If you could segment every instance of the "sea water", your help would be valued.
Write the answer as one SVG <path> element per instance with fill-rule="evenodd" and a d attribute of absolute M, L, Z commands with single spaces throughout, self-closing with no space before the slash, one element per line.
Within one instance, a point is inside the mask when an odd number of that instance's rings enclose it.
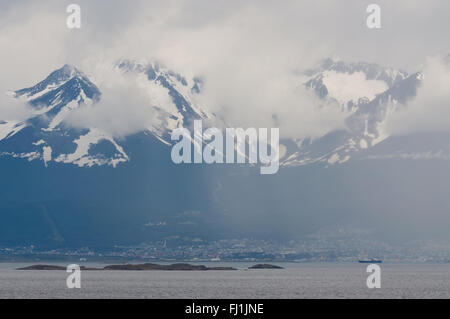
<path fill-rule="evenodd" d="M 450 298 L 450 264 L 395 264 L 385 263 L 381 264 L 381 288 L 368 289 L 366 279 L 370 274 L 366 272 L 367 264 L 349 263 L 274 263 L 286 269 L 246 269 L 252 264 L 244 263 L 223 263 L 201 263 L 210 266 L 231 266 L 239 269 L 234 271 L 81 271 L 81 289 L 68 289 L 66 283 L 68 274 L 64 271 L 20 271 L 15 268 L 31 265 L 30 264 L 0 263 L 0 298 Z M 105 266 L 86 263 L 80 263 L 86 266 Z"/>

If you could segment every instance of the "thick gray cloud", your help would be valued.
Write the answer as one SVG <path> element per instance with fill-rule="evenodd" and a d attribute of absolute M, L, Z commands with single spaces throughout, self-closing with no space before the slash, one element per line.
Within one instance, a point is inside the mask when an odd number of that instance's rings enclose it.
<path fill-rule="evenodd" d="M 156 100 L 145 86 L 148 82 L 146 76 L 123 75 L 115 69 L 109 68 L 107 65 L 102 72 L 103 78 L 97 78 L 100 89 L 102 93 L 102 97 L 100 101 L 93 105 L 83 105 L 79 108 L 75 110 L 65 119 L 66 123 L 74 127 L 81 128 L 97 128 L 115 137 L 121 138 L 134 133 L 148 129 L 159 124 L 158 115 L 153 107 L 158 105 Z"/>
<path fill-rule="evenodd" d="M 387 118 L 386 126 L 387 130 L 390 134 L 405 134 L 417 132 L 450 131 L 450 91 L 449 87 L 450 81 L 450 66 L 447 60 L 440 57 L 428 58 L 424 66 L 422 83 L 418 89 L 416 97 L 406 106 L 400 105 L 396 111 L 391 113 Z"/>
<path fill-rule="evenodd" d="M 366 8 L 372 1 L 349 0 L 345 1 L 324 0 L 319 2 L 311 0 L 299 1 L 212 1 L 190 0 L 154 1 L 77 1 L 82 9 L 82 29 L 69 31 L 65 25 L 67 1 L 23 1 L 2 3 L 0 17 L 0 70 L 0 90 L 4 91 L 32 85 L 54 69 L 66 63 L 77 65 L 94 79 L 101 79 L 99 86 L 112 87 L 99 64 L 114 63 L 119 58 L 142 59 L 156 59 L 187 76 L 200 76 L 206 79 L 202 106 L 221 115 L 229 122 L 244 126 L 281 126 L 280 134 L 294 137 L 317 136 L 343 125 L 344 115 L 334 106 L 318 107 L 320 103 L 301 88 L 302 79 L 295 72 L 312 66 L 320 59 L 331 56 L 351 61 L 363 60 L 389 66 L 400 67 L 415 71 L 428 56 L 450 52 L 450 44 L 443 31 L 449 29 L 450 23 L 446 15 L 450 8 L 449 1 L 439 0 L 424 2 L 419 0 L 389 1 L 376 1 L 381 7 L 382 28 L 378 30 L 369 30 L 366 26 Z M 118 110 L 122 104 L 137 103 L 142 100 L 125 94 L 119 102 L 107 111 Z M 148 116 L 144 107 L 136 107 L 136 117 Z M 129 132 L 128 128 L 123 127 L 118 130 L 123 134 Z M 117 99 L 109 98 L 105 98 L 112 103 Z M 130 118 L 130 127 L 136 123 Z"/>

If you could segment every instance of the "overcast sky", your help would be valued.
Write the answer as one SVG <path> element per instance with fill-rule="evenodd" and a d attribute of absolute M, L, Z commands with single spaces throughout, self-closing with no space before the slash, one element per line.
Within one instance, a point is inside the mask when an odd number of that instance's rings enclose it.
<path fill-rule="evenodd" d="M 197 0 L 147 1 L 76 1 L 82 8 L 82 29 L 66 29 L 66 6 L 74 1 L 19 1 L 3 0 L 0 5 L 0 91 L 13 90 L 33 85 L 54 70 L 66 63 L 76 65 L 91 77 L 98 86 L 109 78 L 102 73 L 104 66 L 113 63 L 120 58 L 159 60 L 171 68 L 187 76 L 202 76 L 209 79 L 204 101 L 213 112 L 227 106 L 226 113 L 241 125 L 271 126 L 274 112 L 285 127 L 284 134 L 296 137 L 320 135 L 330 130 L 341 127 L 345 116 L 334 109 L 318 109 L 314 98 L 303 92 L 293 91 L 298 86 L 293 77 L 293 71 L 311 67 L 322 58 L 335 57 L 348 61 L 376 62 L 384 66 L 403 68 L 411 72 L 421 69 L 429 57 L 450 53 L 450 44 L 447 34 L 450 27 L 450 2 L 445 0 L 424 1 L 420 0 L 374 1 L 350 0 L 259 1 L 231 0 L 209 1 Z M 371 2 L 381 5 L 381 29 L 374 30 L 366 28 L 366 8 Z"/>
<path fill-rule="evenodd" d="M 450 1 L 446 0 L 277 0 L 167 0 L 161 1 L 139 0 L 84 0 L 63 1 L 59 0 L 0 0 L 0 120 L 20 120 L 26 117 L 28 106 L 17 102 L 2 93 L 34 85 L 54 70 L 68 63 L 80 68 L 103 92 L 102 99 L 93 112 L 72 117 L 73 125 L 100 127 L 115 136 L 127 135 L 151 125 L 154 116 L 145 93 L 129 79 L 120 78 L 111 72 L 111 67 L 119 58 L 157 60 L 188 78 L 198 76 L 205 78 L 202 107 L 227 118 L 234 127 L 272 127 L 279 124 L 281 136 L 297 138 L 321 135 L 344 126 L 345 113 L 332 105 L 318 107 L 322 102 L 305 90 L 298 71 L 312 67 L 319 61 L 330 56 L 350 62 L 374 62 L 384 66 L 404 69 L 410 73 L 420 70 L 424 71 L 424 82 L 416 97 L 407 108 L 389 117 L 386 124 L 389 134 L 403 134 L 434 129 L 450 130 L 450 67 L 438 57 L 450 54 Z M 336 170 L 298 170 L 298 175 L 291 175 L 292 171 L 277 173 L 271 188 L 257 179 L 253 188 L 248 186 L 246 176 L 241 176 L 243 183 L 237 183 L 233 176 L 220 190 L 227 208 L 236 203 L 237 225 L 254 223 L 242 223 L 241 215 L 270 211 L 283 233 L 288 229 L 298 233 L 298 225 L 307 225 L 311 218 L 335 220 L 337 214 L 368 221 L 369 216 L 380 216 L 379 224 L 396 234 L 407 230 L 411 223 L 419 228 L 425 225 L 434 233 L 436 224 L 448 236 L 448 177 L 447 162 L 424 163 L 393 166 L 380 166 L 360 161 L 356 167 L 342 165 Z M 66 6 L 74 2 L 81 6 L 82 29 L 67 29 L 66 24 Z M 368 29 L 366 7 L 373 2 L 381 6 L 381 29 Z M 267 222 L 267 218 L 255 215 L 255 220 Z"/>

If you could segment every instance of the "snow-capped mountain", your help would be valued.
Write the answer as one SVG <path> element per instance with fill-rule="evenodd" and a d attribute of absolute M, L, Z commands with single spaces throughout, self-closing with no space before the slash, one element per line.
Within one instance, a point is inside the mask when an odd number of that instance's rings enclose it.
<path fill-rule="evenodd" d="M 180 74 L 166 68 L 156 62 L 138 62 L 130 60 L 121 60 L 117 65 L 118 70 L 123 73 L 139 76 L 144 75 L 147 82 L 145 89 L 149 90 L 152 98 L 156 100 L 157 104 L 155 108 L 159 115 L 158 117 L 161 123 L 149 129 L 164 141 L 168 143 L 170 139 L 167 133 L 177 127 L 188 126 L 193 120 L 211 118 L 212 116 L 201 109 L 198 105 L 196 97 L 200 91 L 202 84 L 202 80 L 198 78 L 188 79 Z M 170 101 L 166 98 L 169 97 Z"/>
<path fill-rule="evenodd" d="M 287 147 L 287 153 L 281 160 L 284 167 L 269 178 L 262 178 L 254 167 L 237 165 L 207 166 L 197 165 L 176 165 L 171 161 L 168 134 L 175 126 L 188 126 L 193 119 L 213 117 L 202 110 L 197 101 L 202 88 L 202 80 L 187 78 L 153 62 L 141 63 L 123 60 L 116 64 L 114 74 L 146 89 L 152 98 L 149 107 L 155 108 L 159 121 L 148 129 L 119 140 L 97 128 L 75 129 L 66 122 L 72 113 L 87 105 L 95 109 L 105 100 L 106 90 L 101 92 L 102 86 L 76 68 L 67 65 L 51 73 L 46 79 L 32 87 L 12 92 L 10 96 L 29 104 L 33 114 L 25 121 L 0 121 L 0 171 L 4 183 L 0 183 L 0 209 L 2 216 L 0 227 L 0 243 L 11 245 L 48 245 L 53 248 L 70 245 L 74 247 L 131 244 L 164 238 L 222 238 L 241 234 L 267 237 L 278 233 L 297 235 L 304 225 L 320 224 L 326 214 L 333 213 L 333 219 L 368 221 L 382 213 L 379 219 L 381 229 L 405 212 L 417 212 L 416 217 L 434 205 L 441 216 L 447 215 L 450 206 L 446 192 L 449 180 L 450 134 L 418 135 L 405 137 L 389 136 L 383 131 L 386 118 L 398 108 L 406 107 L 422 80 L 422 73 L 408 74 L 370 64 L 335 62 L 323 65 L 308 74 L 309 78 L 298 83 L 308 87 L 324 99 L 333 100 L 348 112 L 347 130 L 334 131 L 318 139 L 288 140 L 279 141 Z M 344 87 L 361 87 L 345 97 L 335 95 L 342 82 L 351 83 Z M 148 227 L 149 221 L 169 221 L 160 227 Z M 446 157 L 447 161 L 416 161 L 417 158 L 433 159 Z M 377 166 L 372 160 L 357 161 L 362 158 L 376 160 Z"/>
<path fill-rule="evenodd" d="M 79 166 L 91 166 L 97 164 L 109 164 L 114 166 L 121 162 L 129 160 L 121 146 L 117 144 L 111 136 L 95 128 L 80 130 L 74 129 L 65 125 L 64 121 L 70 113 L 84 104 L 94 104 L 99 101 L 101 94 L 97 86 L 90 81 L 87 76 L 76 68 L 65 64 L 63 67 L 53 72 L 45 79 L 34 86 L 13 92 L 13 96 L 28 103 L 32 108 L 32 114 L 28 120 L 18 123 L 3 123 L 3 133 L 0 142 L 1 155 L 23 158 L 30 160 L 39 159 L 43 160 L 46 166 L 49 161 L 75 164 Z M 105 151 L 97 149 L 102 147 Z"/>
<path fill-rule="evenodd" d="M 199 93 L 203 82 L 199 78 L 187 79 L 180 74 L 166 68 L 165 68 L 156 62 L 139 62 L 128 60 L 121 60 L 116 66 L 125 73 L 145 74 L 148 80 L 149 81 L 165 88 L 172 99 L 178 113 L 177 118 L 182 124 L 184 120 L 203 119 L 209 115 L 196 106 L 195 95 Z"/>
<path fill-rule="evenodd" d="M 396 110 L 398 103 L 405 104 L 414 96 L 422 78 L 421 72 L 410 75 L 403 71 L 362 62 L 356 63 L 349 63 L 327 59 L 319 67 L 306 73 L 309 77 L 305 84 L 306 87 L 314 91 L 321 99 L 335 101 L 344 109 L 349 112 L 346 122 L 347 130 L 334 131 L 314 140 L 306 139 L 295 141 L 295 145 L 290 145 L 290 151 L 282 161 L 283 166 L 295 166 L 313 163 L 323 163 L 330 165 L 346 162 L 359 151 L 367 149 L 376 145 L 388 137 L 384 127 L 387 116 Z"/>
<path fill-rule="evenodd" d="M 346 162 L 383 141 L 389 137 L 384 128 L 387 117 L 399 107 L 403 107 L 414 97 L 422 79 L 422 73 L 409 74 L 404 71 L 363 62 L 349 63 L 337 60 L 326 59 L 318 67 L 304 72 L 308 79 L 301 84 L 316 93 L 319 98 L 327 102 L 335 103 L 347 113 L 346 124 L 347 129 L 333 131 L 317 139 L 285 140 L 281 142 L 288 148 L 285 155 L 280 162 L 281 166 L 299 166 L 314 163 L 321 163 L 326 166 Z M 72 66 L 66 65 L 52 73 L 45 79 L 32 87 L 18 90 L 10 93 L 13 97 L 29 104 L 33 110 L 30 118 L 25 121 L 0 121 L 0 155 L 33 160 L 42 160 L 46 165 L 50 162 L 73 164 L 80 166 L 109 165 L 115 167 L 119 164 L 130 161 L 126 139 L 119 140 L 96 127 L 77 129 L 67 125 L 65 121 L 72 112 L 86 105 L 94 107 L 102 97 L 100 90 L 84 73 Z M 176 127 L 189 126 L 194 119 L 211 119 L 215 116 L 204 111 L 199 102 L 203 81 L 197 78 L 190 79 L 155 62 L 140 62 L 129 60 L 120 60 L 114 67 L 116 76 L 126 76 L 128 81 L 135 81 L 136 86 L 140 86 L 152 97 L 149 106 L 155 110 L 155 124 L 142 131 L 143 135 L 155 137 L 163 144 L 171 145 L 169 133 Z"/>
<path fill-rule="evenodd" d="M 106 165 L 115 166 L 130 159 L 123 146 L 124 141 L 118 141 L 109 134 L 95 127 L 83 129 L 76 129 L 69 126 L 64 122 L 72 112 L 85 105 L 95 105 L 101 98 L 101 93 L 98 87 L 82 72 L 76 68 L 65 64 L 63 67 L 53 72 L 45 79 L 32 87 L 18 90 L 9 94 L 14 97 L 29 104 L 32 109 L 32 115 L 25 121 L 18 122 L 10 121 L 0 121 L 0 155 L 33 160 L 38 159 L 43 160 L 46 166 L 50 161 L 61 163 L 69 163 L 81 166 Z M 207 114 L 194 106 L 194 95 L 199 92 L 201 81 L 197 79 L 189 81 L 180 75 L 162 67 L 156 63 L 150 63 L 146 64 L 123 60 L 116 65 L 117 77 L 124 73 L 145 74 L 148 85 L 154 95 L 161 95 L 161 104 L 148 106 L 154 107 L 158 115 L 159 124 L 148 128 L 145 133 L 150 133 L 158 138 L 162 143 L 168 143 L 168 132 L 174 128 L 185 125 L 194 119 L 207 118 Z"/>

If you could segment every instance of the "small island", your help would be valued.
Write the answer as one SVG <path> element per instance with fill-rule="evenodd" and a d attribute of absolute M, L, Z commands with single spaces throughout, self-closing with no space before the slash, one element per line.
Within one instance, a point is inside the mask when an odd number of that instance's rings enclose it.
<path fill-rule="evenodd" d="M 236 268 L 230 267 L 207 267 L 203 265 L 194 265 L 182 263 L 171 264 L 169 265 L 164 265 L 149 263 L 142 264 L 129 264 L 109 265 L 102 268 L 92 268 L 81 266 L 80 267 L 81 270 L 133 270 L 137 271 L 154 270 L 165 270 L 172 271 L 176 270 L 181 271 L 190 271 L 225 270 L 237 270 Z M 29 267 L 18 268 L 18 270 L 66 270 L 66 267 L 57 265 L 52 265 L 36 264 L 38 265 L 27 266 Z"/>
<path fill-rule="evenodd" d="M 257 264 L 255 265 L 247 268 L 250 269 L 284 269 L 283 267 L 275 265 L 267 264 Z"/>
<path fill-rule="evenodd" d="M 16 269 L 19 270 L 66 270 L 66 268 L 61 266 L 53 265 L 47 265 L 41 264 L 43 265 L 34 265 Z"/>
<path fill-rule="evenodd" d="M 145 263 L 143 264 L 131 264 L 113 265 L 105 266 L 102 270 L 184 270 L 182 271 L 191 270 L 197 270 L 201 271 L 212 270 L 237 270 L 232 267 L 207 267 L 203 265 L 194 265 L 183 263 L 179 263 L 167 265 L 163 265 L 150 263 Z"/>

